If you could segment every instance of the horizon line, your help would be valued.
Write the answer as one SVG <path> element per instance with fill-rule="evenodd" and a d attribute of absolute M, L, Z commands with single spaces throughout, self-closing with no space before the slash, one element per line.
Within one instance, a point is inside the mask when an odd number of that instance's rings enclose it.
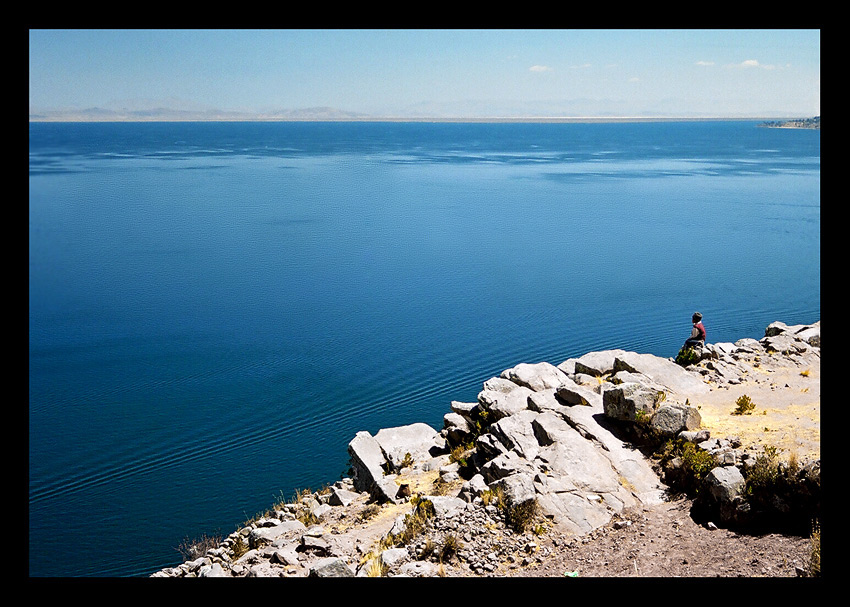
<path fill-rule="evenodd" d="M 29 116 L 29 123 L 125 123 L 228 122 L 352 122 L 373 123 L 388 122 L 483 123 L 541 123 L 545 122 L 558 123 L 593 122 L 714 121 L 790 120 L 811 118 L 819 115 L 802 118 L 798 115 L 789 115 L 735 116 L 707 115 L 697 116 L 505 116 L 466 117 L 462 116 L 437 117 L 419 116 L 408 117 L 390 116 L 348 117 L 270 117 L 266 118 L 254 116 L 241 118 L 237 117 L 206 118 L 202 117 L 170 118 L 159 117 L 153 118 L 134 117 L 120 118 L 104 118 L 38 117 Z"/>

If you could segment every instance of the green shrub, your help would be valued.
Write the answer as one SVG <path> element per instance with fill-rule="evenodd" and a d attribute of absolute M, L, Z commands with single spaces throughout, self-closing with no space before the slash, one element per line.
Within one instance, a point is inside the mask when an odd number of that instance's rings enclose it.
<path fill-rule="evenodd" d="M 681 366 L 686 367 L 699 361 L 699 356 L 693 347 L 682 347 L 675 358 L 675 362 Z"/>
<path fill-rule="evenodd" d="M 497 485 L 494 489 L 483 491 L 480 496 L 485 507 L 491 504 L 495 505 L 500 510 L 504 510 L 506 507 L 506 501 L 502 487 Z"/>
<path fill-rule="evenodd" d="M 462 549 L 462 545 L 455 535 L 449 534 L 444 538 L 443 545 L 440 552 L 440 562 L 447 562 L 456 556 L 458 552 Z"/>
<path fill-rule="evenodd" d="M 641 409 L 637 409 L 635 412 L 635 422 L 636 424 L 645 426 L 649 424 L 652 418 L 652 414 Z"/>
<path fill-rule="evenodd" d="M 458 463 L 460 467 L 466 467 L 468 464 L 467 458 L 470 454 L 470 450 L 474 449 L 474 445 L 470 443 L 466 443 L 457 445 L 451 448 L 449 456 L 449 461 Z"/>
<path fill-rule="evenodd" d="M 667 472 L 669 484 L 679 490 L 691 494 L 698 493 L 702 481 L 709 472 L 718 465 L 713 455 L 691 442 L 681 439 L 668 439 L 653 456 L 659 459 L 662 465 L 670 464 L 674 460 L 678 460 L 679 465 L 670 467 Z"/>
<path fill-rule="evenodd" d="M 691 477 L 699 484 L 702 480 L 711 470 L 717 466 L 717 462 L 713 455 L 691 442 L 685 442 L 682 448 L 681 456 L 685 469 L 689 472 Z"/>
<path fill-rule="evenodd" d="M 732 415 L 750 415 L 755 408 L 755 404 L 748 395 L 744 394 L 736 400 L 736 409 L 732 413 Z"/>
<path fill-rule="evenodd" d="M 746 469 L 744 474 L 747 485 L 747 495 L 767 496 L 775 493 L 777 482 L 780 476 L 779 451 L 775 446 L 766 446 L 761 454 L 757 456 L 754 464 Z"/>
<path fill-rule="evenodd" d="M 532 499 L 521 503 L 509 506 L 505 510 L 505 518 L 506 524 L 513 528 L 516 532 L 522 533 L 531 528 L 538 511 L 538 504 L 536 499 Z"/>
<path fill-rule="evenodd" d="M 425 531 L 427 519 L 432 518 L 435 514 L 434 505 L 430 500 L 424 499 L 417 499 L 413 513 L 406 515 L 404 529 L 398 534 L 389 534 L 386 539 L 387 545 L 400 547 L 406 545 L 418 536 Z"/>
<path fill-rule="evenodd" d="M 235 541 L 231 545 L 231 549 L 233 553 L 233 559 L 237 559 L 247 553 L 249 549 L 248 545 L 245 542 L 241 535 L 237 535 Z"/>

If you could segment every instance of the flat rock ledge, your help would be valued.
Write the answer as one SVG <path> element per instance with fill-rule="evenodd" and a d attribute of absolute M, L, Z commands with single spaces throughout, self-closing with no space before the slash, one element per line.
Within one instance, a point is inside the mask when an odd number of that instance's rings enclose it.
<path fill-rule="evenodd" d="M 734 437 L 713 437 L 701 427 L 700 411 L 688 400 L 722 386 L 740 383 L 748 362 L 766 354 L 820 359 L 820 322 L 809 325 L 770 324 L 761 340 L 743 339 L 734 343 L 706 344 L 695 363 L 685 368 L 668 359 L 621 350 L 596 351 L 555 365 L 545 362 L 519 364 L 484 382 L 476 403 L 452 402 L 440 431 L 422 423 L 355 434 L 348 446 L 352 475 L 251 522 L 192 560 L 155 572 L 151 577 L 422 577 L 505 576 L 512 570 L 545 560 L 551 547 L 576 543 L 629 511 L 661 504 L 670 493 L 657 468 L 622 432 L 623 427 L 650 429 L 655 435 L 691 441 L 723 462 L 707 476 L 705 494 L 724 512 L 734 511 L 743 490 L 742 469 L 756 456 L 739 448 Z M 517 525 L 522 508 L 533 505 L 535 527 Z M 537 534 L 543 531 L 553 540 L 542 548 Z M 819 461 L 804 464 L 819 471 Z M 407 536 L 405 544 L 393 540 Z M 503 500 L 497 507 L 495 494 Z"/>

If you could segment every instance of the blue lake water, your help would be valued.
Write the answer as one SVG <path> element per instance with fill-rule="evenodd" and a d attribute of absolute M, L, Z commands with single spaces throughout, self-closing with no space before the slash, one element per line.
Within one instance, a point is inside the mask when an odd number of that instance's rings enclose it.
<path fill-rule="evenodd" d="M 335 481 L 348 470 L 347 444 L 357 432 L 423 421 L 439 429 L 452 400 L 473 402 L 485 380 L 521 362 L 560 362 L 590 351 L 619 348 L 671 357 L 689 334 L 691 312 L 702 311 L 710 343 L 762 336 L 769 322 L 810 323 L 820 319 L 820 131 L 761 128 L 749 121 L 605 124 L 245 123 L 29 124 L 29 572 L 31 576 L 144 576 L 182 561 L 176 547 L 185 538 L 229 532 L 279 498 Z"/>

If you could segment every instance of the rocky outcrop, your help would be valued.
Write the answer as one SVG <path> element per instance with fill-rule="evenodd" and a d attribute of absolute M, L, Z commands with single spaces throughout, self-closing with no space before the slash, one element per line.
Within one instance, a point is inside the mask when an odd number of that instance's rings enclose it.
<path fill-rule="evenodd" d="M 668 359 L 621 350 L 595 352 L 554 365 L 547 363 L 522 363 L 484 382 L 475 403 L 452 402 L 439 432 L 424 423 L 355 434 L 348 447 L 353 475 L 239 529 L 203 556 L 154 574 L 160 577 L 249 576 L 350 577 L 372 575 L 430 576 L 446 574 L 446 566 L 462 569 L 461 575 L 498 573 L 500 567 L 523 562 L 535 542 L 518 522 L 520 512 L 533 513 L 536 522 L 566 537 L 581 537 L 603 526 L 627 509 L 649 507 L 662 502 L 675 469 L 659 472 L 630 439 L 637 435 L 691 442 L 718 463 L 704 479 L 706 502 L 720 514 L 720 521 L 731 521 L 741 512 L 746 482 L 742 470 L 755 462 L 736 451 L 735 439 L 712 437 L 700 427 L 700 412 L 689 404 L 687 396 L 706 392 L 710 383 L 735 383 L 741 359 L 769 352 L 819 352 L 819 324 L 792 327 L 773 322 L 761 340 L 740 340 L 734 344 L 707 344 L 697 363 L 685 368 Z M 381 527 L 364 517 L 369 508 L 401 508 L 397 517 Z M 438 482 L 411 491 L 411 479 L 430 474 Z M 373 527 L 381 532 L 370 537 L 364 530 Z M 398 546 L 399 536 L 409 540 Z"/>

